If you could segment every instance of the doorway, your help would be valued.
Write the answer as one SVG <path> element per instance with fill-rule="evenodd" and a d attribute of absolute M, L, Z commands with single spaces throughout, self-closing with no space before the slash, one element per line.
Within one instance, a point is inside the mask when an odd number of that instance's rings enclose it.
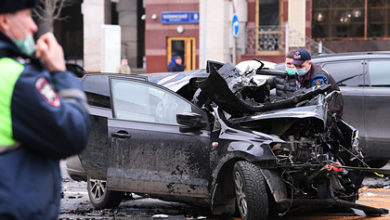
<path fill-rule="evenodd" d="M 195 58 L 196 53 L 195 41 L 195 37 L 168 37 L 167 41 L 167 70 L 168 68 L 168 64 L 171 60 L 173 55 L 174 56 L 180 56 L 182 59 L 185 66 L 185 71 L 191 70 L 195 70 L 196 65 Z"/>

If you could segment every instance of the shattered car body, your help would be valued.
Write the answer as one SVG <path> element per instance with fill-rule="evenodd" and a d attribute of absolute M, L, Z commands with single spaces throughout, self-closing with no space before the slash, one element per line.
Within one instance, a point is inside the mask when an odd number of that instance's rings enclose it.
<path fill-rule="evenodd" d="M 362 167 L 366 166 L 361 155 L 358 143 L 358 132 L 343 121 L 329 115 L 326 111 L 338 93 L 329 91 L 329 85 L 299 90 L 292 96 L 283 100 L 271 99 L 265 81 L 256 82 L 253 77 L 258 70 L 248 69 L 243 73 L 230 64 L 209 62 L 206 70 L 198 73 L 196 77 L 187 75 L 187 84 L 175 88 L 175 93 L 168 89 L 148 82 L 144 79 L 133 76 L 105 75 L 84 77 L 83 82 L 91 109 L 92 129 L 90 139 L 86 150 L 80 156 L 81 162 L 88 176 L 88 192 L 92 203 L 98 208 L 112 207 L 119 204 L 124 192 L 146 193 L 154 197 L 175 201 L 181 201 L 208 208 L 216 215 L 232 215 L 239 212 L 243 219 L 266 219 L 270 213 L 278 213 L 282 215 L 294 208 L 309 204 L 324 207 L 338 206 L 364 209 L 367 214 L 383 214 L 387 211 L 355 204 L 363 177 L 362 172 L 357 169 L 347 169 L 342 167 Z M 202 110 L 189 101 L 198 89 L 210 99 L 202 105 Z"/>

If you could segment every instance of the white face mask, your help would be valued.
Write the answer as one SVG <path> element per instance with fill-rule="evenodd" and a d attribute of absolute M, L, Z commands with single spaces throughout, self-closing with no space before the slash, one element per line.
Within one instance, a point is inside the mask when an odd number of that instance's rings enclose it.
<path fill-rule="evenodd" d="M 20 28 L 25 35 L 26 36 L 24 40 L 20 40 L 14 39 L 11 37 L 11 39 L 22 52 L 30 56 L 35 52 L 35 42 L 33 37 L 32 34 L 27 33 L 27 32 L 24 27 L 20 23 L 14 16 L 11 16 L 12 21 Z"/>
<path fill-rule="evenodd" d="M 296 70 L 298 75 L 301 76 L 302 76 L 306 75 L 308 71 L 304 68 L 300 69 L 298 69 Z"/>

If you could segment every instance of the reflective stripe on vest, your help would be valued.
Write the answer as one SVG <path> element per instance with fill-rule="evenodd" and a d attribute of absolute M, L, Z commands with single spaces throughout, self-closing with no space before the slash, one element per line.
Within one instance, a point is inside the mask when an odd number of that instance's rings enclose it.
<path fill-rule="evenodd" d="M 18 144 L 16 142 L 13 138 L 12 122 L 11 109 L 11 105 L 14 88 L 17 81 L 20 75 L 24 71 L 24 66 L 14 60 L 10 58 L 5 57 L 0 59 L 0 148 L 1 148 L 0 152 L 4 152 L 15 149 Z"/>
<path fill-rule="evenodd" d="M 10 146 L 0 146 L 0 154 L 1 154 L 11 151 L 15 150 L 21 145 L 18 143 L 15 144 Z"/>

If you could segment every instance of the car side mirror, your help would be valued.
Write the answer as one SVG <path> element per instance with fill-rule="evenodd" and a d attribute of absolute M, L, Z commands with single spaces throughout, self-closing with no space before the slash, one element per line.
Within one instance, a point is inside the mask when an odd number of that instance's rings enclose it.
<path fill-rule="evenodd" d="M 178 124 L 185 126 L 186 128 L 199 129 L 203 128 L 208 124 L 204 121 L 203 116 L 197 113 L 193 113 L 189 112 L 191 113 L 181 113 L 176 115 L 176 119 Z"/>

